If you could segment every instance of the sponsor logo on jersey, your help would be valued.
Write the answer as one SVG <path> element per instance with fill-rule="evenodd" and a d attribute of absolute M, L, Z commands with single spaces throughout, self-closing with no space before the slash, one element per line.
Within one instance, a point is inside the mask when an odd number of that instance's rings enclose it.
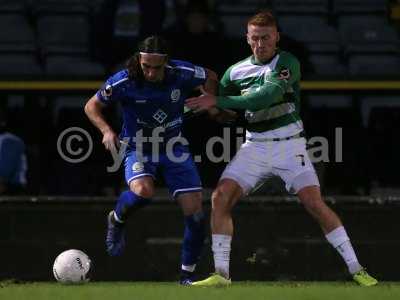
<path fill-rule="evenodd" d="M 177 102 L 179 100 L 181 93 L 182 92 L 178 89 L 173 89 L 171 93 L 171 98 L 172 102 Z"/>
<path fill-rule="evenodd" d="M 152 117 L 161 124 L 164 122 L 168 115 L 162 110 L 160 109 L 158 109 L 153 115 Z"/>
<path fill-rule="evenodd" d="M 168 129 L 166 128 L 170 128 L 178 125 L 183 123 L 182 120 L 182 118 L 178 118 L 174 120 L 163 125 L 162 127 Z"/>
<path fill-rule="evenodd" d="M 132 170 L 135 172 L 142 172 L 144 169 L 144 164 L 140 162 L 135 162 L 132 166 Z"/>

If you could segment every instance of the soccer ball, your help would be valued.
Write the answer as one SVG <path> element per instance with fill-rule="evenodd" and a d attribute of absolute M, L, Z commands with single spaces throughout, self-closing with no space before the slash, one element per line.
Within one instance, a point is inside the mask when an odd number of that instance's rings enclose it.
<path fill-rule="evenodd" d="M 89 271 L 91 267 L 91 261 L 89 257 L 83 252 L 79 250 L 73 249 L 65 251 L 58 255 L 54 262 L 53 269 L 53 273 L 55 278 L 58 282 L 65 283 L 81 283 L 89 281 Z"/>

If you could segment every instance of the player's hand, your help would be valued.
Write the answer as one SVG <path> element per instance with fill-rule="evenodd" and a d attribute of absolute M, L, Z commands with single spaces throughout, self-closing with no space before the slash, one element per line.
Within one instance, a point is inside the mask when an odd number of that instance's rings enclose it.
<path fill-rule="evenodd" d="M 208 110 L 216 105 L 216 96 L 209 94 L 204 94 L 198 97 L 196 97 L 190 98 L 185 101 L 185 105 L 196 112 L 205 111 L 203 110 Z"/>
<path fill-rule="evenodd" d="M 111 130 L 108 130 L 104 132 L 102 142 L 106 149 L 106 150 L 111 151 L 116 151 L 119 146 L 119 141 L 118 137 L 115 132 Z"/>

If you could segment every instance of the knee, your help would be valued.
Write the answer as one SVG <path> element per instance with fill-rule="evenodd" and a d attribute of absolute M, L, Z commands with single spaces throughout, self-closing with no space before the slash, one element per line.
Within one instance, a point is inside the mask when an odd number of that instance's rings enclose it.
<path fill-rule="evenodd" d="M 300 190 L 297 195 L 299 197 L 300 201 L 304 206 L 307 210 L 313 213 L 317 213 L 321 211 L 328 206 L 323 202 L 319 187 L 313 186 L 309 186 L 311 187 L 306 187 Z"/>
<path fill-rule="evenodd" d="M 130 188 L 132 192 L 141 197 L 148 199 L 153 197 L 154 193 L 154 187 L 150 184 L 143 182 L 133 182 L 130 184 Z"/>
<path fill-rule="evenodd" d="M 211 201 L 212 199 L 212 212 L 216 214 L 225 214 L 229 213 L 231 208 L 230 209 L 229 197 L 227 197 L 226 193 L 224 193 L 223 189 L 222 189 L 218 187 L 212 194 Z"/>
<path fill-rule="evenodd" d="M 318 212 L 322 211 L 322 210 L 325 205 L 321 197 L 315 197 L 309 196 L 311 197 L 306 197 L 300 198 L 301 203 L 303 204 L 305 208 L 309 211 L 317 214 Z"/>

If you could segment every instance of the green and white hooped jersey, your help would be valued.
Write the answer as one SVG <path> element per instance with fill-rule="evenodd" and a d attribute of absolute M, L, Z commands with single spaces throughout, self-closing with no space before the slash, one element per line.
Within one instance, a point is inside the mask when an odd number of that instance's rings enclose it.
<path fill-rule="evenodd" d="M 219 96 L 217 98 L 217 106 L 223 108 L 244 109 L 246 118 L 248 122 L 247 130 L 255 135 L 273 133 L 273 136 L 284 137 L 296 134 L 303 130 L 303 125 L 299 115 L 300 103 L 300 65 L 296 57 L 289 53 L 284 51 L 278 51 L 276 55 L 266 64 L 257 64 L 252 56 L 233 65 L 226 71 L 220 82 L 219 91 Z"/>

